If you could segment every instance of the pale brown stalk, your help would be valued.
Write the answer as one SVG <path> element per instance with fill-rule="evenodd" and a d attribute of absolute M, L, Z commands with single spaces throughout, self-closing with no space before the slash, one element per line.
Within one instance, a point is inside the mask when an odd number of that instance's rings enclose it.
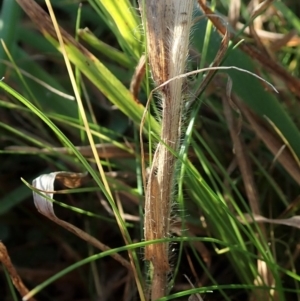
<path fill-rule="evenodd" d="M 0 262 L 2 263 L 3 267 L 5 267 L 10 277 L 13 284 L 18 291 L 19 293 L 22 297 L 26 295 L 28 293 L 28 289 L 27 288 L 24 284 L 13 264 L 11 260 L 5 245 L 0 241 Z M 32 301 L 36 301 L 36 299 L 32 298 L 29 299 Z"/>
<path fill-rule="evenodd" d="M 179 78 L 166 84 L 159 90 L 161 99 L 162 112 L 161 121 L 162 126 L 160 139 L 154 155 L 146 190 L 145 207 L 145 241 L 169 237 L 172 196 L 174 190 L 174 178 L 176 159 L 170 150 L 177 152 L 180 143 L 184 102 L 183 90 L 184 78 Z M 147 54 L 153 79 L 158 86 L 170 79 L 184 73 L 187 59 L 190 30 L 192 22 L 193 0 L 145 0 L 144 14 L 147 43 Z M 153 269 L 151 289 L 151 299 L 155 300 L 165 295 L 167 291 L 167 278 L 170 271 L 169 260 L 169 243 L 152 244 L 145 247 L 145 259 L 151 262 Z M 140 0 L 140 6 L 143 7 L 143 1 Z"/>

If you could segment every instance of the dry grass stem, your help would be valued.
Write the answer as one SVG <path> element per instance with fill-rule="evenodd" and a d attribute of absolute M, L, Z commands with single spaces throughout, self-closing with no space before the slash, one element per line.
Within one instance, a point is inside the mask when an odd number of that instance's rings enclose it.
<path fill-rule="evenodd" d="M 10 257 L 5 246 L 1 241 L 0 244 L 0 261 L 6 269 L 10 276 L 12 282 L 15 287 L 18 291 L 19 293 L 22 297 L 26 295 L 28 293 L 28 289 L 27 289 L 11 261 Z M 31 298 L 30 299 L 31 301 L 35 301 L 37 299 Z"/>
<path fill-rule="evenodd" d="M 174 178 L 176 159 L 170 150 L 177 151 L 181 136 L 183 105 L 184 100 L 183 91 L 184 78 L 179 78 L 166 84 L 159 90 L 161 99 L 162 115 L 161 123 L 162 127 L 160 141 L 155 152 L 146 191 L 145 210 L 145 240 L 161 239 L 169 236 L 172 195 L 174 191 Z M 145 4 L 145 26 L 147 37 L 147 54 L 153 78 L 158 87 L 170 79 L 184 73 L 188 53 L 189 39 L 194 1 L 190 0 L 185 1 L 177 0 L 147 0 Z M 153 269 L 151 292 L 151 299 L 155 300 L 165 295 L 167 290 L 167 278 L 170 271 L 169 260 L 169 247 L 168 242 L 146 246 L 145 251 L 145 259 L 151 262 Z"/>
<path fill-rule="evenodd" d="M 256 215 L 261 215 L 260 203 L 260 199 L 254 178 L 254 176 L 246 145 L 240 134 L 240 128 L 233 115 L 230 105 L 234 108 L 236 112 L 240 115 L 240 111 L 236 104 L 232 102 L 231 95 L 232 82 L 229 78 L 226 90 L 226 95 L 222 95 L 224 113 L 229 129 L 234 148 L 238 166 L 242 176 L 247 197 L 253 214 Z M 258 274 L 253 283 L 258 286 L 265 284 L 269 286 L 274 285 L 274 278 L 269 268 L 263 260 L 258 259 L 257 264 Z M 254 290 L 251 301 L 262 299 L 266 301 L 272 292 L 265 290 Z M 266 230 L 264 224 L 260 224 L 259 227 L 262 235 L 257 237 L 263 245 L 267 238 Z M 258 254 L 259 258 L 262 254 Z"/>

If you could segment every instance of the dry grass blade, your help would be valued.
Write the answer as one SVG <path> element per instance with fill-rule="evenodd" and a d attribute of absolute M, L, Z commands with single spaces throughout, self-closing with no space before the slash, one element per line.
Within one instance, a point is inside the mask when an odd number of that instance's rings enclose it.
<path fill-rule="evenodd" d="M 201 298 L 200 294 L 196 293 L 198 294 L 195 294 L 191 295 L 188 299 L 188 301 L 203 301 L 202 296 Z M 194 286 L 190 280 L 186 275 L 184 275 L 185 277 L 188 281 L 192 288 L 193 287 L 194 289 Z"/>
<path fill-rule="evenodd" d="M 234 148 L 234 153 L 235 153 L 240 172 L 241 172 L 246 193 L 248 199 L 250 204 L 251 209 L 253 213 L 259 215 L 261 211 L 259 204 L 259 195 L 254 179 L 253 171 L 250 162 L 246 146 L 240 135 L 240 128 L 234 119 L 230 105 L 232 103 L 231 96 L 231 92 L 232 82 L 229 77 L 226 89 L 226 96 L 221 96 L 223 102 L 224 112 L 227 123 L 229 127 L 231 138 L 233 142 Z M 271 272 L 266 265 L 264 261 L 258 259 L 257 264 L 257 268 L 259 273 L 254 282 L 258 286 L 265 284 L 269 286 L 274 285 L 274 279 Z M 253 292 L 252 300 L 268 300 L 270 292 L 266 290 L 259 290 Z M 266 230 L 264 225 L 260 225 L 261 232 L 264 237 L 259 238 L 262 242 L 266 240 Z M 234 106 L 239 115 L 240 114 L 240 110 Z"/>
<path fill-rule="evenodd" d="M 146 62 L 146 59 L 144 55 L 140 57 L 140 59 L 138 64 L 135 69 L 135 71 L 132 77 L 132 79 L 130 85 L 130 92 L 132 93 L 135 100 L 135 101 L 139 102 L 138 99 L 138 94 L 140 90 L 142 81 L 144 77 L 146 70 L 145 66 Z"/>
<path fill-rule="evenodd" d="M 286 46 L 291 47 L 296 46 L 300 44 L 300 40 L 298 36 L 297 38 L 297 31 L 295 30 L 291 30 L 291 31 L 287 33 L 282 35 L 278 35 L 278 38 L 271 43 L 270 47 L 271 51 L 275 52 L 279 51 L 282 47 Z"/>
<path fill-rule="evenodd" d="M 135 145 L 127 143 L 123 148 L 132 149 L 132 151 L 127 151 L 113 144 L 107 143 L 103 143 L 99 144 L 94 144 L 97 151 L 98 156 L 102 159 L 121 158 L 132 158 L 137 156 L 134 152 Z M 10 146 L 5 148 L 5 150 L 17 152 L 27 153 L 48 154 L 54 153 L 65 154 L 69 154 L 72 152 L 69 148 L 63 147 L 44 148 L 42 149 L 36 147 L 14 146 Z M 75 147 L 84 157 L 88 158 L 93 157 L 93 153 L 90 145 L 85 146 L 79 146 Z"/>
<path fill-rule="evenodd" d="M 267 128 L 265 123 L 250 110 L 244 103 L 240 101 L 235 97 L 233 95 L 234 102 L 237 103 L 242 113 L 247 119 L 256 133 L 258 137 L 262 140 L 269 149 L 273 155 L 277 158 L 278 161 L 298 184 L 300 185 L 300 168 L 293 155 L 287 148 L 281 149 L 284 144 L 279 138 L 274 135 L 272 131 Z"/>
<path fill-rule="evenodd" d="M 257 190 L 254 179 L 253 173 L 245 144 L 240 135 L 240 126 L 235 122 L 233 114 L 230 105 L 232 102 L 230 94 L 231 94 L 231 87 L 232 83 L 229 77 L 228 80 L 226 95 L 221 96 L 222 98 L 225 118 L 226 118 L 230 133 L 233 144 L 235 156 L 236 156 L 238 165 L 242 175 L 246 193 L 250 204 L 251 209 L 254 214 L 260 214 L 259 202 L 259 198 Z M 235 105 L 235 109 L 240 115 L 240 112 Z"/>
<path fill-rule="evenodd" d="M 90 177 L 88 173 L 87 172 L 83 173 L 78 173 L 64 172 L 60 172 L 56 174 L 55 180 L 59 181 L 63 186 L 71 189 L 80 187 L 86 183 L 90 180 Z"/>
<path fill-rule="evenodd" d="M 25 286 L 19 275 L 16 270 L 11 261 L 6 248 L 4 244 L 0 241 L 0 261 L 7 270 L 15 287 L 23 298 L 29 291 Z M 29 300 L 33 301 L 37 300 L 35 298 L 30 298 Z"/>
<path fill-rule="evenodd" d="M 233 28 L 235 28 L 240 16 L 241 0 L 231 0 L 229 6 L 228 19 Z"/>
<path fill-rule="evenodd" d="M 267 0 L 263 1 L 258 1 L 255 7 L 254 6 L 251 14 L 251 18 L 254 19 L 260 15 L 271 5 L 274 0 Z"/>
<path fill-rule="evenodd" d="M 52 172 L 54 173 L 46 174 L 42 175 L 33 181 L 33 187 L 40 191 L 41 195 L 34 191 L 33 194 L 34 202 L 36 207 L 39 212 L 56 223 L 92 245 L 102 251 L 106 251 L 111 249 L 104 244 L 99 241 L 95 238 L 84 231 L 73 225 L 58 218 L 55 214 L 53 208 L 53 203 L 45 198 L 45 196 L 51 199 L 53 198 L 54 184 L 55 179 L 59 175 L 62 182 L 62 177 L 68 173 L 66 172 Z M 129 270 L 131 271 L 132 267 L 128 261 L 118 254 L 112 254 L 111 256 Z M 75 178 L 74 173 L 73 173 L 73 179 Z"/>
<path fill-rule="evenodd" d="M 17 0 L 18 3 L 23 9 L 26 13 L 31 19 L 32 21 L 36 23 L 40 31 L 45 35 L 49 35 L 56 40 L 57 39 L 57 35 L 54 28 L 51 20 L 49 16 L 35 1 L 29 0 Z M 64 30 L 60 27 L 60 32 L 63 39 L 65 43 L 73 45 L 77 48 L 84 54 L 88 57 L 92 56 L 90 52 L 79 43 L 70 35 Z"/>
<path fill-rule="evenodd" d="M 256 32 L 261 40 L 266 44 L 271 44 L 270 47 L 273 51 L 274 52 L 280 48 L 283 45 L 290 47 L 296 46 L 300 44 L 300 39 L 298 35 L 296 30 L 292 30 L 286 34 L 278 33 L 264 30 L 260 29 L 256 29 Z M 238 22 L 237 25 L 237 30 L 242 30 L 245 26 L 245 24 Z M 244 28 L 244 33 L 248 35 L 250 34 L 250 32 L 249 28 Z M 277 48 L 276 46 L 277 41 L 279 44 Z"/>
<path fill-rule="evenodd" d="M 268 57 L 269 55 L 260 38 L 256 31 L 255 24 L 254 22 L 251 22 L 249 26 L 250 32 L 252 36 L 255 40 L 256 41 L 256 45 L 258 46 L 262 53 L 264 55 Z M 266 0 L 261 3 L 256 7 L 253 10 L 251 14 L 251 19 L 255 21 L 254 19 L 258 16 L 270 6 L 274 0 Z"/>
<path fill-rule="evenodd" d="M 243 223 L 255 223 L 253 222 L 262 223 L 268 223 L 282 225 L 293 227 L 299 229 L 300 229 L 300 216 L 294 216 L 290 218 L 284 219 L 273 219 L 267 218 L 263 216 L 259 215 L 255 215 L 255 214 L 251 216 L 248 214 L 244 214 L 242 220 L 240 217 L 236 217 Z"/>

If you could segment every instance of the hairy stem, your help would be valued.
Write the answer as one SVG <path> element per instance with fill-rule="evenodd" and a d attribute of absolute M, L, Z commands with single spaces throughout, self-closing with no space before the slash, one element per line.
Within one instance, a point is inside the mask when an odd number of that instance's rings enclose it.
<path fill-rule="evenodd" d="M 161 87 L 160 92 L 162 104 L 162 125 L 160 141 L 156 149 L 153 160 L 146 190 L 145 209 L 145 239 L 150 240 L 169 237 L 171 207 L 175 181 L 174 177 L 176 164 L 176 158 L 172 153 L 178 150 L 181 137 L 182 115 L 184 104 L 183 90 L 184 78 L 178 78 Z M 187 59 L 189 39 L 194 1 L 190 0 L 146 0 L 145 5 L 145 17 L 147 40 L 147 54 L 153 78 L 158 87 L 168 80 L 184 73 Z M 151 262 L 153 270 L 151 289 L 151 299 L 155 300 L 165 295 L 168 287 L 167 277 L 170 271 L 169 260 L 169 247 L 168 242 L 146 246 L 145 251 L 145 259 Z"/>

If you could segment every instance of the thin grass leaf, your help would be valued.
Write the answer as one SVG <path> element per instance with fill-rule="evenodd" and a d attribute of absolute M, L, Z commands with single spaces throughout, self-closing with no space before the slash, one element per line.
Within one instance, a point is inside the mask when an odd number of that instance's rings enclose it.
<path fill-rule="evenodd" d="M 83 29 L 80 29 L 78 34 L 80 37 L 82 39 L 90 45 L 96 50 L 100 51 L 101 53 L 109 58 L 115 62 L 123 66 L 128 68 L 133 66 L 134 61 L 131 59 L 124 53 L 109 45 L 100 40 L 87 28 Z"/>
<path fill-rule="evenodd" d="M 275 219 L 267 218 L 263 216 L 255 214 L 254 215 L 244 214 L 242 219 L 239 216 L 239 220 L 243 223 L 251 223 L 255 222 L 262 223 L 268 223 L 282 225 L 288 226 L 300 229 L 300 216 L 298 215 L 292 216 L 291 218 L 281 219 Z"/>
<path fill-rule="evenodd" d="M 89 0 L 89 2 L 96 10 L 103 20 L 105 20 L 117 38 L 121 47 L 129 54 L 135 57 L 135 58 L 139 58 L 143 50 L 141 48 L 141 34 L 139 30 L 139 20 L 135 11 L 136 8 L 132 7 L 132 4 L 127 0 L 120 0 L 116 2 L 109 0 Z"/>

